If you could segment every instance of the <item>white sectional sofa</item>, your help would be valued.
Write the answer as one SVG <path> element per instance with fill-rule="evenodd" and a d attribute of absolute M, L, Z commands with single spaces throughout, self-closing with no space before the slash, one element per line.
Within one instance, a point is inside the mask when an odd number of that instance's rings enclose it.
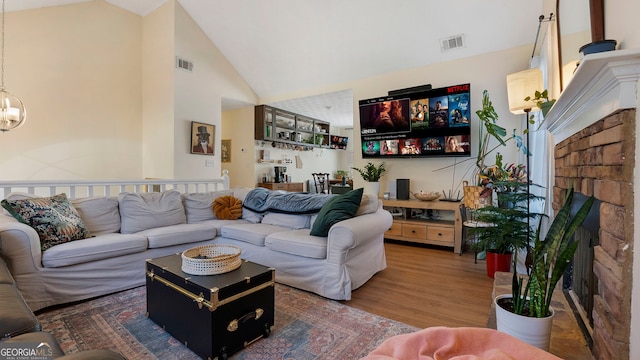
<path fill-rule="evenodd" d="M 214 191 L 192 191 L 166 190 L 162 185 L 159 192 L 144 193 L 137 187 L 116 195 L 76 196 L 74 186 L 67 188 L 72 193 L 69 200 L 90 232 L 91 237 L 55 245 L 43 250 L 39 236 L 33 228 L 17 220 L 5 210 L 0 215 L 0 255 L 6 262 L 24 299 L 33 311 L 53 305 L 86 299 L 138 286 L 145 284 L 145 260 L 180 252 L 195 246 L 218 243 L 234 245 L 242 248 L 242 258 L 276 269 L 276 281 L 336 300 L 350 300 L 352 291 L 362 285 L 376 273 L 386 267 L 383 240 L 384 232 L 391 226 L 392 218 L 375 196 L 364 195 L 356 216 L 332 225 L 326 237 L 309 235 L 316 214 L 286 214 L 270 212 L 259 213 L 243 209 L 242 218 L 235 220 L 221 220 L 216 218 L 211 209 L 214 198 L 231 195 L 243 201 L 250 189 L 218 189 Z M 33 187 L 24 187 L 30 194 L 12 191 L 17 187 L 7 187 L 0 183 L 0 189 L 4 188 L 7 200 L 23 199 L 35 196 Z"/>

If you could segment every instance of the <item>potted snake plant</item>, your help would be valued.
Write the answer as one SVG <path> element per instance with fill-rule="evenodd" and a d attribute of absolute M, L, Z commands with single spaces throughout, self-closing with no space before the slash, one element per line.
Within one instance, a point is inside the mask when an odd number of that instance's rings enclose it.
<path fill-rule="evenodd" d="M 544 350 L 548 350 L 549 346 L 552 322 L 554 313 L 550 306 L 552 297 L 555 287 L 573 258 L 578 245 L 577 241 L 572 240 L 573 234 L 586 218 L 594 201 L 593 195 L 587 200 L 572 217 L 572 206 L 574 190 L 571 183 L 564 204 L 555 217 L 543 239 L 541 235 L 540 225 L 537 229 L 531 255 L 531 264 L 528 269 L 529 277 L 525 284 L 524 276 L 517 273 L 514 259 L 514 267 L 511 294 L 500 295 L 495 298 L 496 317 L 498 330 L 507 333 Z"/>

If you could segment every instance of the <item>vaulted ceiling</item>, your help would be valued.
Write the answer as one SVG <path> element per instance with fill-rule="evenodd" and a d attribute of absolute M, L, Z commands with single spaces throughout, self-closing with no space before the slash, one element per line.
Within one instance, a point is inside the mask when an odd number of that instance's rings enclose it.
<path fill-rule="evenodd" d="M 512 0 L 478 1 L 474 0 L 330 0 L 177 0 L 252 88 L 259 97 L 270 97 L 374 76 L 380 74 L 403 70 L 533 43 L 538 23 L 537 18 L 542 12 L 543 0 L 516 1 Z M 349 88 L 336 93 L 303 99 L 306 108 L 315 108 L 335 117 L 342 108 L 345 96 L 350 96 Z M 149 14 L 168 0 L 104 0 L 142 16 Z M 6 0 L 7 11 L 69 4 L 92 0 Z M 464 41 L 461 47 L 446 51 L 441 49 L 442 41 L 460 35 Z M 352 114 L 347 119 L 330 119 L 337 125 L 353 122 Z M 292 99 L 280 107 L 297 106 Z M 353 107 L 349 101 L 346 111 L 352 113 Z"/>

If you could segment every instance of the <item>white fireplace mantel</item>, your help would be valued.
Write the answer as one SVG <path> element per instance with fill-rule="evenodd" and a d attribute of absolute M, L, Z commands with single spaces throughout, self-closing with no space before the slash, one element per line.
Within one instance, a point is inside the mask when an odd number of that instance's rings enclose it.
<path fill-rule="evenodd" d="M 572 79 L 545 118 L 545 127 L 554 135 L 556 144 L 617 110 L 638 107 L 640 96 L 639 90 L 640 72 L 640 49 L 627 49 L 586 55 L 581 61 Z"/>

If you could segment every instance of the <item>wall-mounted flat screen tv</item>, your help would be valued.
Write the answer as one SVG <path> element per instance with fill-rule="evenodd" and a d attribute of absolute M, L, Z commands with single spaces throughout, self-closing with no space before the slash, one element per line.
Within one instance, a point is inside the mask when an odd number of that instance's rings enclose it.
<path fill-rule="evenodd" d="M 359 110 L 363 158 L 411 158 L 441 156 L 470 156 L 471 151 L 470 128 L 470 83 L 451 86 L 396 96 L 389 96 L 359 101 Z"/>

